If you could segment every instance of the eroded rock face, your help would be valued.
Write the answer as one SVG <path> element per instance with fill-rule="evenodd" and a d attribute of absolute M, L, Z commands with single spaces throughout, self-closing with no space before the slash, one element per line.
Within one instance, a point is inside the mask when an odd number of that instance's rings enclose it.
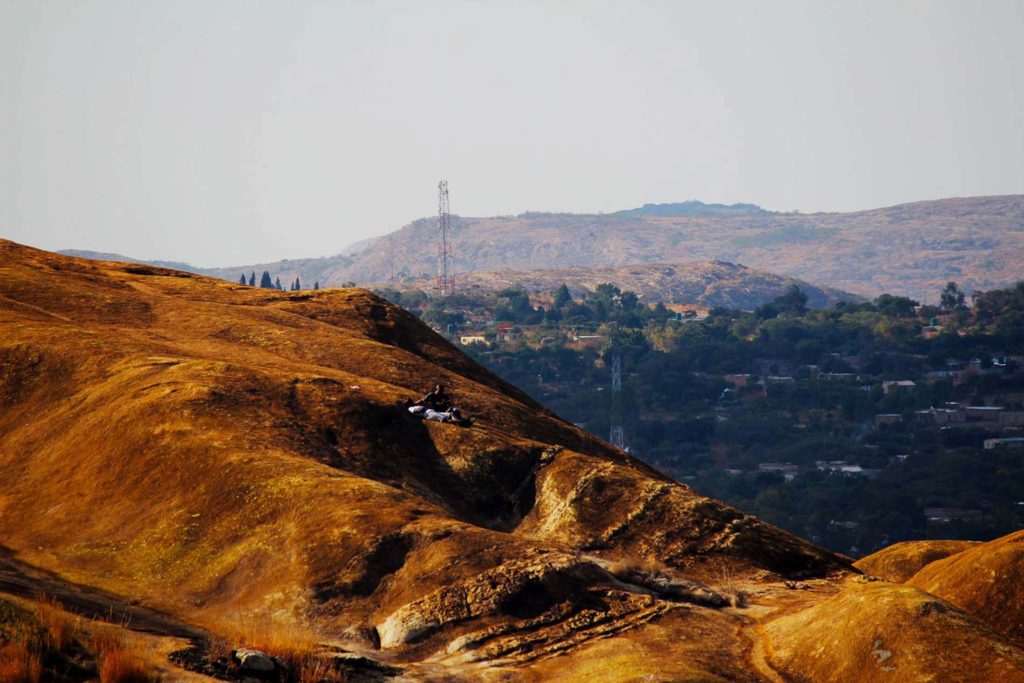
<path fill-rule="evenodd" d="M 884 582 L 859 582 L 851 579 L 840 593 L 813 606 L 775 619 L 764 626 L 766 658 L 772 666 L 793 680 L 868 683 L 877 681 L 1024 681 L 1024 650 L 995 636 L 986 625 L 947 602 L 916 589 Z"/>
<path fill-rule="evenodd" d="M 632 558 L 652 560 L 683 571 L 694 578 L 707 579 L 721 572 L 724 563 L 736 574 L 764 570 L 789 578 L 806 578 L 849 569 L 849 559 L 825 551 L 790 534 L 698 493 L 686 486 L 588 456 L 564 451 L 537 473 L 536 481 L 536 503 L 515 532 L 521 536 L 552 541 L 564 546 L 615 558 Z"/>
<path fill-rule="evenodd" d="M 570 555 L 552 553 L 541 557 L 511 561 L 454 585 L 445 586 L 422 598 L 403 606 L 391 614 L 377 627 L 382 648 L 392 648 L 415 641 L 442 627 L 480 617 L 502 614 L 508 617 L 528 618 L 545 612 L 560 604 L 572 605 L 581 601 L 590 587 L 610 584 L 610 575 L 595 564 Z"/>

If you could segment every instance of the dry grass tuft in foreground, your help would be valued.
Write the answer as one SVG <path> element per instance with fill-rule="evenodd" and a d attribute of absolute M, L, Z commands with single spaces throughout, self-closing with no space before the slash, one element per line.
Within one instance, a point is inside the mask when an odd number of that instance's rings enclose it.
<path fill-rule="evenodd" d="M 222 630 L 228 636 L 215 639 L 211 648 L 211 659 L 223 658 L 230 661 L 232 653 L 239 648 L 257 650 L 275 658 L 284 669 L 281 673 L 283 680 L 295 683 L 340 683 L 347 680 L 347 675 L 337 670 L 331 663 L 318 654 L 318 638 L 312 631 L 292 622 L 284 622 L 262 612 L 249 612 L 238 616 L 237 620 Z"/>
<path fill-rule="evenodd" d="M 313 655 L 317 647 L 317 638 L 312 632 L 292 622 L 283 623 L 261 613 L 247 613 L 239 617 L 234 638 L 239 647 L 248 648 L 261 651 L 275 658 L 290 668 L 296 670 Z"/>
<path fill-rule="evenodd" d="M 90 626 L 90 634 L 88 640 L 91 650 L 95 653 L 99 665 L 100 683 L 152 683 L 156 678 L 149 670 L 141 653 L 127 636 L 127 624 L 118 626 L 94 622 Z"/>
<path fill-rule="evenodd" d="M 100 683 L 151 683 L 156 679 L 149 672 L 145 665 L 134 652 L 124 649 L 117 649 L 104 654 L 100 661 Z"/>
<path fill-rule="evenodd" d="M 0 681 L 7 683 L 39 683 L 42 675 L 42 657 L 40 653 L 33 650 L 26 642 L 19 642 L 0 645 Z"/>
<path fill-rule="evenodd" d="M 65 611 L 59 601 L 51 596 L 41 595 L 36 600 L 34 612 L 37 620 L 44 631 L 45 645 L 49 648 L 61 652 L 73 642 L 75 634 L 79 628 L 79 619 Z"/>

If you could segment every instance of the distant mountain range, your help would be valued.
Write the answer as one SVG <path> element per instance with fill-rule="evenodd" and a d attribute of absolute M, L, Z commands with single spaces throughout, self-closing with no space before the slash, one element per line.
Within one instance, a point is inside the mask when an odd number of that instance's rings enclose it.
<path fill-rule="evenodd" d="M 454 263 L 456 274 L 507 268 L 514 270 L 576 267 L 595 268 L 647 263 L 714 261 L 734 263 L 871 297 L 886 292 L 935 301 L 944 282 L 954 280 L 968 291 L 1004 287 L 1024 278 L 1024 195 L 933 200 L 859 212 L 802 214 L 769 212 L 749 204 L 719 205 L 690 202 L 646 206 L 612 214 L 573 214 L 529 213 L 518 216 L 453 218 Z M 351 282 L 363 285 L 388 283 L 393 272 L 399 281 L 420 279 L 436 274 L 436 218 L 423 218 L 387 235 L 333 257 L 292 260 L 209 269 L 184 269 L 237 281 L 240 274 L 267 271 L 287 283 L 299 276 L 304 284 L 319 281 L 322 287 Z"/>
<path fill-rule="evenodd" d="M 611 215 L 622 216 L 734 216 L 767 215 L 771 213 L 754 204 L 738 203 L 730 205 L 718 204 L 708 204 L 695 200 L 685 202 L 658 204 L 646 203 L 642 207 L 615 212 Z"/>
<path fill-rule="evenodd" d="M 827 308 L 840 301 L 853 301 L 861 298 L 849 293 L 724 262 L 691 262 L 687 263 L 648 263 L 614 267 L 588 267 L 521 270 L 502 269 L 469 273 L 458 280 L 457 291 L 478 291 L 491 292 L 513 287 L 520 288 L 530 293 L 552 293 L 564 282 L 574 297 L 594 291 L 599 283 L 613 283 L 622 289 L 637 292 L 645 301 L 684 304 L 696 304 L 710 308 L 720 306 L 745 310 L 750 310 L 784 293 L 789 286 L 796 285 L 806 294 L 810 308 Z M 429 278 L 408 284 L 424 288 L 431 286 Z"/>

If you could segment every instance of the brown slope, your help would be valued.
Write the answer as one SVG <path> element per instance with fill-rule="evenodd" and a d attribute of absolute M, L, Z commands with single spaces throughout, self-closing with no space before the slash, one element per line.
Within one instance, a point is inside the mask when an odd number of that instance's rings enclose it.
<path fill-rule="evenodd" d="M 1024 579 L 1024 531 L 1020 531 L 989 542 L 984 543 L 928 565 L 908 580 L 907 584 L 929 592 L 950 602 L 987 623 L 996 630 L 1020 644 L 1024 644 L 1024 593 L 1020 590 Z"/>
<path fill-rule="evenodd" d="M 813 308 L 830 307 L 840 301 L 858 300 L 856 296 L 827 287 L 822 287 L 792 278 L 787 278 L 729 263 L 717 262 L 685 262 L 681 263 L 647 263 L 622 266 L 479 271 L 458 275 L 459 292 L 473 291 L 494 292 L 513 287 L 532 293 L 551 294 L 564 282 L 574 296 L 594 291 L 599 283 L 613 283 L 622 289 L 637 292 L 648 302 L 695 304 L 710 308 L 718 306 L 750 310 L 783 294 L 792 285 L 798 286 L 808 297 L 808 305 Z M 399 289 L 416 288 L 429 290 L 433 283 L 428 278 L 401 283 Z"/>
<path fill-rule="evenodd" d="M 927 565 L 978 545 L 976 541 L 942 540 L 924 540 L 896 543 L 861 559 L 854 563 L 855 567 L 865 573 L 892 582 L 901 583 L 906 581 Z"/>
<path fill-rule="evenodd" d="M 290 294 L 254 289 L 152 266 L 84 261 L 0 242 L 0 248 L 0 529 L 5 543 L 24 561 L 216 630 L 250 612 L 315 630 L 324 637 L 384 646 L 387 656 L 411 661 L 441 650 L 456 658 L 537 658 L 666 618 L 683 598 L 623 583 L 589 556 L 654 561 L 694 579 L 713 580 L 725 567 L 734 576 L 820 576 L 848 562 L 670 480 L 559 419 L 461 354 L 415 319 L 362 289 Z M 414 396 L 439 379 L 478 422 L 470 429 L 413 420 L 395 402 Z M 730 618 L 701 606 L 694 613 L 726 630 Z"/>
<path fill-rule="evenodd" d="M 1002 681 L 1017 683 L 1024 681 L 1024 650 L 996 635 L 983 623 L 946 602 L 914 588 L 883 583 L 860 583 L 852 580 L 840 593 L 809 608 L 777 618 L 764 627 L 766 656 L 770 664 L 791 681 L 829 681 L 837 683 L 871 683 L 877 681 Z"/>

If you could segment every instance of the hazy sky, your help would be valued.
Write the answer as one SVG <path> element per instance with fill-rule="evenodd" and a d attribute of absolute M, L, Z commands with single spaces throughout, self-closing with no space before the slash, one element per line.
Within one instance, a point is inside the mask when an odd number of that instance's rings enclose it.
<path fill-rule="evenodd" d="M 46 248 L 82 248 L 215 266 L 336 253 L 348 244 L 436 212 L 436 183 L 447 177 L 454 211 L 466 215 L 516 214 L 527 210 L 598 212 L 678 200 L 750 201 L 774 210 L 852 210 L 938 197 L 1024 192 L 1024 1 L 949 2 L 578 2 L 345 2 L 0 0 L 0 236 Z"/>

